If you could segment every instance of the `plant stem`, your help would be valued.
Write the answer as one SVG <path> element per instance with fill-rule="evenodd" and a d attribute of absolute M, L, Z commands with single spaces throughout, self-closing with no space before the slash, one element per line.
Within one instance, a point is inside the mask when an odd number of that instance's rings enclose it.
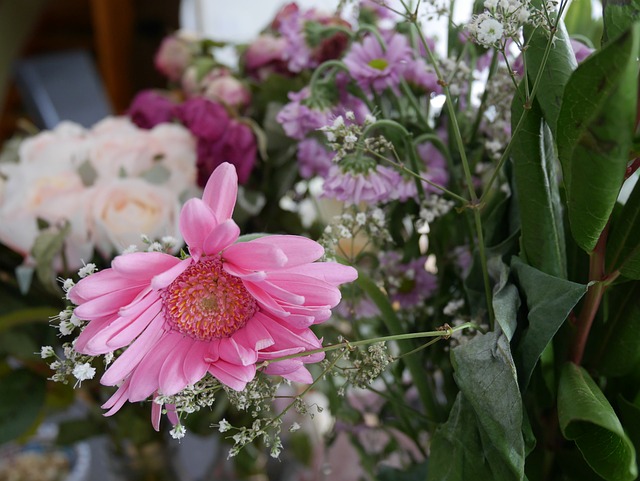
<path fill-rule="evenodd" d="M 591 283 L 588 289 L 587 294 L 576 324 L 577 330 L 575 334 L 570 354 L 570 361 L 577 365 L 581 365 L 589 334 L 604 294 L 608 284 L 605 279 L 605 262 L 606 244 L 609 228 L 609 222 L 603 230 L 591 255 L 590 260 L 589 278 Z"/>
<path fill-rule="evenodd" d="M 464 329 L 477 328 L 476 323 L 468 322 L 455 327 L 448 326 L 436 331 L 427 331 L 415 333 L 409 333 L 384 336 L 356 341 L 345 341 L 335 344 L 330 345 L 317 349 L 305 351 L 264 361 L 261 365 L 265 366 L 275 362 L 306 356 L 319 353 L 331 351 L 344 348 L 355 347 L 383 342 L 408 340 L 412 339 L 435 338 L 449 338 L 454 333 Z M 404 352 L 401 356 L 405 356 Z"/>

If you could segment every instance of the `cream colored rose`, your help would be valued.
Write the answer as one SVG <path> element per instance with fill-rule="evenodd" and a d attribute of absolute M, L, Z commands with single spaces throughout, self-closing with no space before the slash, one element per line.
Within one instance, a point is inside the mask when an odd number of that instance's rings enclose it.
<path fill-rule="evenodd" d="M 139 178 L 120 178 L 104 183 L 98 184 L 93 188 L 90 203 L 90 230 L 96 249 L 107 258 L 133 244 L 137 245 L 140 250 L 147 248 L 141 241 L 141 235 L 145 234 L 151 239 L 159 239 L 166 235 L 180 239 L 178 224 L 180 205 L 176 194 L 161 186 L 152 185 Z"/>
<path fill-rule="evenodd" d="M 157 154 L 155 163 L 162 166 L 167 170 L 169 175 L 165 185 L 179 196 L 186 191 L 193 190 L 196 185 L 197 170 L 196 165 L 197 160 L 195 139 L 187 128 L 177 124 L 161 123 L 149 131 L 149 140 Z"/>

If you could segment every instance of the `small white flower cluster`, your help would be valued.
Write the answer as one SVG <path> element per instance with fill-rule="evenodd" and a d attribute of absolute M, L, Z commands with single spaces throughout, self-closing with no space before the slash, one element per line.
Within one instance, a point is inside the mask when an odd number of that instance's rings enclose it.
<path fill-rule="evenodd" d="M 376 207 L 372 208 L 368 208 L 364 211 L 359 211 L 356 206 L 351 206 L 349 210 L 340 215 L 334 217 L 331 223 L 327 225 L 319 242 L 325 249 L 325 256 L 329 258 L 334 256 L 339 248 L 342 240 L 355 240 L 357 237 L 364 236 L 364 244 L 372 243 L 378 245 L 392 240 L 391 236 L 387 227 L 387 220 L 385 212 L 380 208 Z"/>
<path fill-rule="evenodd" d="M 240 411 L 247 411 L 255 418 L 271 411 L 271 403 L 275 396 L 280 383 L 273 382 L 271 378 L 261 374 L 257 374 L 255 378 L 247 384 L 244 390 L 240 391 L 236 391 L 230 388 L 223 386 L 230 404 Z"/>
<path fill-rule="evenodd" d="M 468 91 L 470 82 L 472 79 L 474 72 L 464 59 L 458 59 L 454 57 L 450 57 L 446 58 L 443 58 L 439 61 L 442 74 L 447 80 L 448 87 L 451 95 L 456 96 L 466 95 Z"/>
<path fill-rule="evenodd" d="M 222 385 L 217 379 L 210 375 L 207 375 L 201 380 L 191 386 L 188 386 L 177 394 L 170 396 L 158 395 L 153 401 L 160 405 L 173 405 L 175 409 L 177 416 L 182 419 L 187 415 L 198 411 L 203 408 L 213 406 L 217 393 L 222 390 Z"/>
<path fill-rule="evenodd" d="M 40 355 L 42 359 L 56 358 L 54 361 L 50 362 L 49 367 L 56 373 L 49 379 L 55 382 L 60 382 L 67 385 L 70 379 L 75 379 L 75 387 L 81 386 L 82 381 L 93 379 L 96 373 L 96 368 L 91 365 L 94 357 L 81 354 L 74 349 L 73 343 L 64 343 L 62 347 L 63 351 L 63 356 L 59 356 L 50 345 L 41 347 Z"/>
<path fill-rule="evenodd" d="M 511 109 L 511 102 L 514 91 L 514 86 L 508 69 L 503 66 L 498 68 L 486 86 L 487 91 L 486 102 L 487 107 L 484 112 L 481 127 L 485 140 L 485 147 L 490 156 L 494 159 L 499 158 L 510 139 Z"/>
<path fill-rule="evenodd" d="M 358 356 L 353 362 L 353 368 L 345 371 L 347 381 L 355 387 L 366 389 L 376 380 L 394 359 L 387 351 L 387 347 L 385 343 L 377 343 L 371 345 L 365 350 L 361 350 Z"/>
<path fill-rule="evenodd" d="M 425 199 L 420 206 L 419 217 L 416 221 L 416 229 L 418 233 L 425 234 L 429 232 L 429 227 L 427 226 L 435 220 L 435 219 L 443 216 L 450 212 L 455 205 L 453 201 L 447 199 L 441 196 L 433 194 L 425 198 Z"/>
<path fill-rule="evenodd" d="M 143 234 L 141 237 L 142 242 L 147 245 L 147 252 L 158 252 L 171 253 L 179 244 L 178 240 L 171 236 L 166 236 L 162 237 L 159 241 L 152 241 L 148 236 Z M 126 253 L 135 252 L 136 246 L 132 245 L 125 249 Z"/>
<path fill-rule="evenodd" d="M 558 0 L 547 0 L 541 8 L 535 8 L 529 0 L 484 0 L 485 11 L 472 17 L 466 28 L 478 43 L 488 48 L 494 47 L 503 48 L 505 44 L 506 39 L 511 38 L 518 41 L 520 37 L 520 29 L 526 23 L 539 27 L 550 29 L 552 25 L 552 13 L 558 4 Z"/>
<path fill-rule="evenodd" d="M 355 114 L 349 110 L 344 117 L 340 115 L 335 118 L 332 124 L 320 128 L 319 130 L 323 131 L 331 149 L 335 152 L 333 162 L 338 162 L 350 154 L 354 153 L 365 128 L 375 122 L 376 118 L 370 114 L 365 118 L 364 125 L 360 125 L 355 122 Z"/>

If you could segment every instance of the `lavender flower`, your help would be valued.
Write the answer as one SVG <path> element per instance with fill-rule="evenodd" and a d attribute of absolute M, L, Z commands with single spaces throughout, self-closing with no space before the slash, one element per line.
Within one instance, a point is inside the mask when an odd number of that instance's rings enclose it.
<path fill-rule="evenodd" d="M 276 121 L 280 123 L 288 136 L 297 140 L 303 140 L 308 133 L 316 130 L 330 123 L 330 112 L 312 109 L 302 102 L 308 98 L 310 93 L 309 89 L 306 88 L 297 93 L 293 92 L 288 95 L 291 102 L 285 105 L 276 116 Z"/>
<path fill-rule="evenodd" d="M 425 270 L 426 257 L 420 257 L 403 264 L 400 253 L 393 251 L 382 253 L 380 257 L 380 265 L 381 271 L 385 277 L 388 292 L 392 301 L 398 303 L 401 309 L 409 309 L 417 307 L 423 304 L 425 300 L 431 297 L 437 289 L 437 277 Z"/>
<path fill-rule="evenodd" d="M 411 60 L 411 50 L 406 38 L 399 34 L 393 34 L 388 41 L 386 51 L 374 36 L 369 35 L 359 44 L 354 44 L 343 60 L 349 69 L 352 76 L 361 87 L 366 90 L 373 90 L 378 93 L 383 92 L 387 87 L 398 93 L 398 86 L 405 70 L 407 62 Z"/>
<path fill-rule="evenodd" d="M 326 149 L 317 139 L 310 138 L 301 141 L 298 145 L 297 159 L 299 163 L 299 167 L 300 175 L 305 178 L 309 178 L 315 175 L 326 177 L 331 167 L 331 162 L 334 154 Z"/>
<path fill-rule="evenodd" d="M 324 196 L 338 199 L 349 204 L 385 202 L 393 200 L 395 187 L 400 182 L 400 175 L 395 171 L 379 165 L 367 170 L 354 169 L 348 168 L 344 169 L 340 166 L 334 165 L 330 169 L 324 184 Z"/>

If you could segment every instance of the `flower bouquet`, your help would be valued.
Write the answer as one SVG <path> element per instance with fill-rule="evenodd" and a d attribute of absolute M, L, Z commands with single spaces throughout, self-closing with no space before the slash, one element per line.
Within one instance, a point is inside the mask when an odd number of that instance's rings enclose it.
<path fill-rule="evenodd" d="M 191 429 L 217 432 L 236 461 L 237 475 L 262 471 L 280 479 L 352 479 L 507 480 L 636 479 L 640 431 L 638 321 L 638 261 L 637 112 L 639 27 L 632 21 L 640 12 L 635 3 L 605 3 L 601 21 L 594 21 L 586 2 L 523 0 L 485 0 L 465 24 L 449 23 L 445 51 L 424 25 L 433 16 L 451 19 L 452 13 L 431 3 L 364 1 L 331 14 L 287 4 L 253 43 L 241 47 L 238 70 L 217 62 L 218 42 L 178 33 L 163 42 L 155 61 L 171 82 L 171 90 L 140 93 L 128 111 L 140 129 L 183 128 L 192 133 L 200 194 L 186 201 L 176 217 L 185 248 L 150 238 L 146 251 L 124 251 L 96 271 L 86 266 L 63 286 L 68 305 L 59 314 L 60 332 L 74 336 L 59 349 L 45 348 L 41 355 L 53 357 L 54 378 L 80 384 L 94 377 L 111 389 L 103 396 L 105 413 L 117 419 L 129 404 L 143 403 L 156 430 L 166 414 L 170 436 L 180 439 Z M 266 452 L 294 463 L 270 464 L 254 454 Z"/>

